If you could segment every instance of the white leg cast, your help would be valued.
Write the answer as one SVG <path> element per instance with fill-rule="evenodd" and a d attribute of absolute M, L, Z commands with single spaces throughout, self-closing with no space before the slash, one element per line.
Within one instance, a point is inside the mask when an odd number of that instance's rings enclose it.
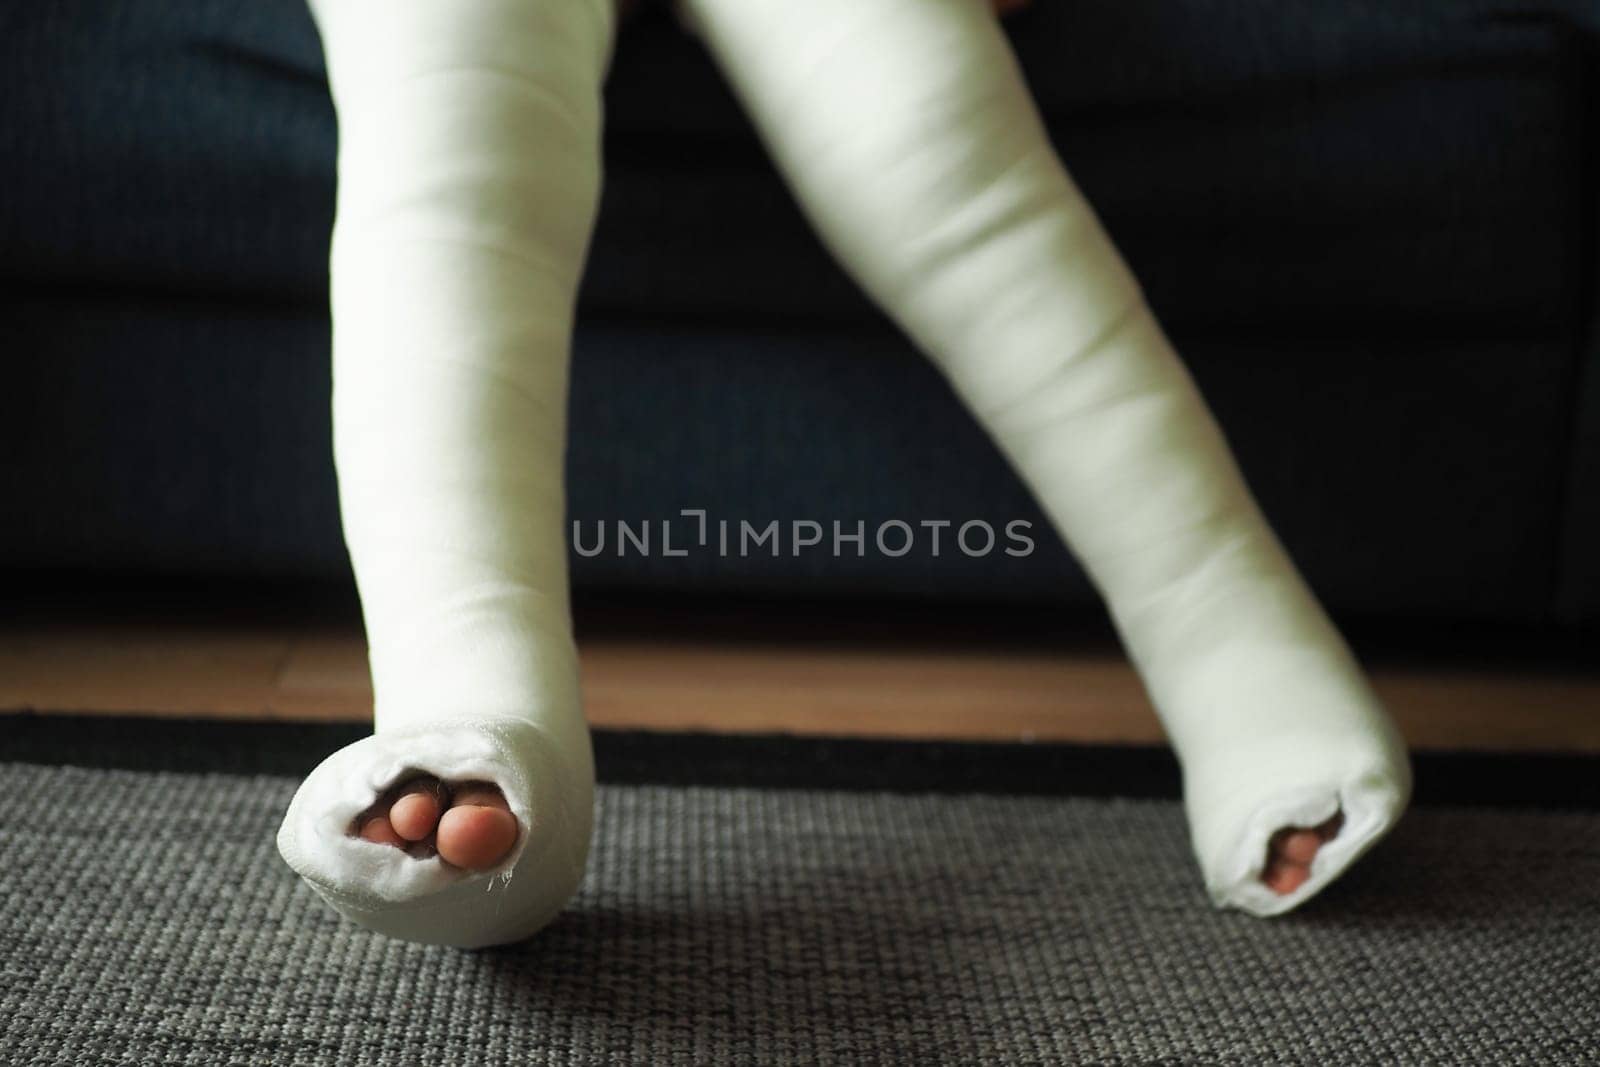
<path fill-rule="evenodd" d="M 290 806 L 277 839 L 283 858 L 344 915 L 394 937 L 468 947 L 524 939 L 561 910 L 583 876 L 592 819 L 593 759 L 580 703 L 568 605 L 562 467 L 568 360 L 575 296 L 596 209 L 600 179 L 601 88 L 614 26 L 610 0 L 313 0 L 340 121 L 339 194 L 332 260 L 335 447 L 345 531 L 363 602 L 376 695 L 375 735 L 332 755 L 308 777 Z M 353 837 L 353 821 L 385 788 L 414 773 L 497 783 L 519 822 L 519 841 L 504 863 L 473 873 Z"/>
<path fill-rule="evenodd" d="M 1122 261 L 1055 155 L 987 0 L 684 0 L 685 13 L 716 55 L 814 224 L 846 267 L 937 363 L 1031 487 L 1100 588 L 1182 761 L 1192 840 L 1213 900 L 1264 915 L 1287 911 L 1320 890 L 1393 825 L 1409 797 L 1409 768 L 1401 741 L 1350 654 L 1257 510 L 1220 433 Z M 1270 835 L 1280 827 L 1317 825 L 1338 811 L 1345 817 L 1338 835 L 1322 847 L 1303 886 L 1282 897 L 1260 883 Z"/>

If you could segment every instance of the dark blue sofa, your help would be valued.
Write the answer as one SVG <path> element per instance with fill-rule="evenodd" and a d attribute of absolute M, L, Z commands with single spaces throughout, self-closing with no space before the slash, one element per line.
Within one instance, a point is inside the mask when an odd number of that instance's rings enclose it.
<path fill-rule="evenodd" d="M 1600 180 L 1600 3 L 1457 0 L 1042 0 L 1009 25 L 1061 152 L 1118 240 L 1224 423 L 1264 504 L 1316 588 L 1345 616 L 1563 624 L 1600 619 L 1600 349 L 1596 331 Z M 300 0 L 53 0 L 0 7 L 0 569 L 12 578 L 52 572 L 347 580 L 329 453 L 326 271 L 336 134 L 313 28 Z M 623 31 L 608 92 L 608 187 L 584 293 L 572 401 L 569 509 L 581 521 L 662 519 L 696 507 L 735 521 L 934 519 L 1043 520 L 941 382 L 847 282 L 809 234 L 700 47 L 658 8 Z M 579 587 L 1089 605 L 1089 588 L 1053 539 L 1032 556 L 628 555 L 575 559 Z"/>

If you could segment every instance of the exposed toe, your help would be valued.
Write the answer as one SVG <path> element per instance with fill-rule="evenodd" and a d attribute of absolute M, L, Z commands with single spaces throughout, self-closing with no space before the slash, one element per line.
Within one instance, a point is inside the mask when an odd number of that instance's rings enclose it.
<path fill-rule="evenodd" d="M 437 779 L 429 777 L 414 780 L 387 793 L 357 821 L 356 834 L 365 841 L 398 847 L 421 859 L 436 854 L 452 865 L 471 870 L 490 868 L 505 858 L 517 842 L 518 824 L 499 788 L 487 782 L 467 782 L 451 790 Z"/>
<path fill-rule="evenodd" d="M 1342 812 L 1336 814 L 1316 827 L 1287 827 L 1276 832 L 1269 841 L 1266 868 L 1261 877 L 1262 883 L 1279 895 L 1288 895 L 1304 884 L 1310 878 L 1310 867 L 1322 845 L 1333 839 L 1342 827 L 1343 819 Z"/>
<path fill-rule="evenodd" d="M 362 839 L 369 842 L 389 845 L 403 849 L 407 843 L 394 829 L 386 816 L 380 813 L 369 817 L 361 824 L 358 835 Z"/>
<path fill-rule="evenodd" d="M 432 778 L 419 780 L 408 784 L 390 806 L 388 820 L 397 834 L 408 842 L 422 842 L 431 835 L 438 824 L 444 800 L 444 789 L 438 781 Z"/>
<path fill-rule="evenodd" d="M 439 819 L 436 846 L 439 856 L 450 864 L 467 869 L 479 869 L 491 867 L 504 858 L 516 843 L 518 830 L 517 822 L 498 789 L 487 785 L 466 785 L 456 789 L 452 805 Z"/>
<path fill-rule="evenodd" d="M 1268 888 L 1281 895 L 1287 895 L 1294 892 L 1308 880 L 1310 872 L 1307 867 L 1285 862 L 1276 862 L 1269 865 L 1262 879 Z"/>
<path fill-rule="evenodd" d="M 1293 864 L 1308 867 L 1314 859 L 1324 839 L 1314 830 L 1296 829 L 1283 835 L 1276 854 Z"/>

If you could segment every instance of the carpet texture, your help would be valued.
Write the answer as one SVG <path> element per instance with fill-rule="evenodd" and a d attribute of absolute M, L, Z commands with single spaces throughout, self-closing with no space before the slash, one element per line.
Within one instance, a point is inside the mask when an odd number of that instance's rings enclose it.
<path fill-rule="evenodd" d="M 625 785 L 603 786 L 590 875 L 578 900 L 551 928 L 524 945 L 472 953 L 391 942 L 340 921 L 279 862 L 271 840 L 295 784 L 288 776 L 121 771 L 5 762 L 0 768 L 0 1063 L 588 1064 L 877 1063 L 1317 1064 L 1428 1063 L 1563 1064 L 1600 1062 L 1600 814 L 1440 807 L 1418 810 L 1368 862 L 1301 914 L 1270 922 L 1209 910 L 1190 862 L 1179 808 L 1171 801 Z"/>

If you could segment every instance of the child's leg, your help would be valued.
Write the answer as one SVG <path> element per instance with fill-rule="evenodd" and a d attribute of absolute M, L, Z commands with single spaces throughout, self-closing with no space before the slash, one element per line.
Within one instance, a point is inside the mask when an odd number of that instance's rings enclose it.
<path fill-rule="evenodd" d="M 345 915 L 397 937 L 469 946 L 525 938 L 561 908 L 582 877 L 592 817 L 592 757 L 580 703 L 568 612 L 562 464 L 569 345 L 575 296 L 599 194 L 600 87 L 613 33 L 610 0 L 313 0 L 340 120 L 340 188 L 332 261 L 335 447 L 346 536 L 363 600 L 376 694 L 375 735 L 332 756 L 308 777 L 291 805 L 278 839 L 284 858 Z M 419 777 L 430 789 L 394 803 L 392 789 Z M 445 858 L 420 858 L 434 840 Z"/>
<path fill-rule="evenodd" d="M 1393 824 L 1408 796 L 1409 774 L 1401 742 L 1346 649 L 1257 510 L 1216 427 L 1118 255 L 1053 153 L 1002 33 L 982 0 L 684 0 L 688 13 L 714 51 L 818 229 L 849 270 L 935 360 L 1031 486 L 1102 592 L 1184 765 L 1187 808 L 1195 847 L 1213 899 L 1263 914 L 1282 912 L 1318 890 Z M 1321 826 L 1320 834 L 1273 835 L 1282 828 Z"/>

